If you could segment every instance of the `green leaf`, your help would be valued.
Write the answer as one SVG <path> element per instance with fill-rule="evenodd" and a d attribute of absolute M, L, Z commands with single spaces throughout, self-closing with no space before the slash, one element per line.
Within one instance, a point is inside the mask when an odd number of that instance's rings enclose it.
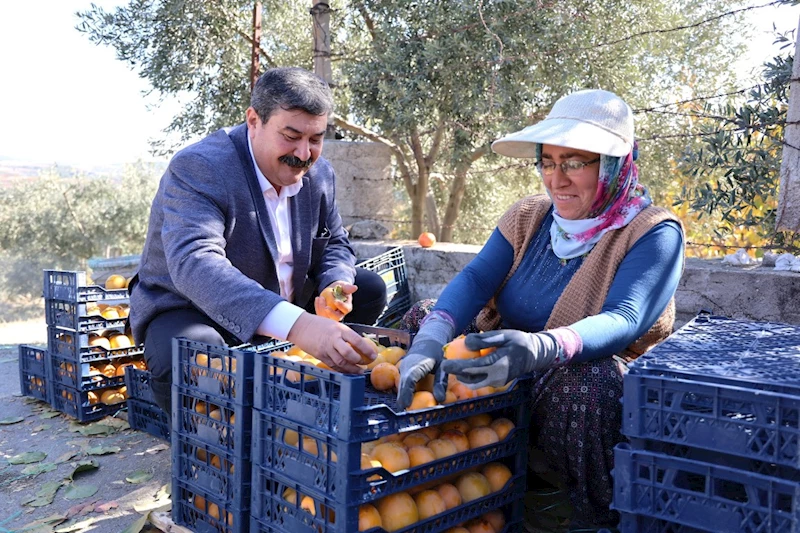
<path fill-rule="evenodd" d="M 46 453 L 39 451 L 32 451 L 30 452 L 26 452 L 11 457 L 7 460 L 11 464 L 27 464 L 39 462 L 43 460 L 47 457 Z"/>
<path fill-rule="evenodd" d="M 25 418 L 20 416 L 17 416 L 13 417 L 9 417 L 2 419 L 0 419 L 0 425 L 9 425 L 18 423 L 24 420 Z"/>
<path fill-rule="evenodd" d="M 78 462 L 74 470 L 70 474 L 67 479 L 74 481 L 76 474 L 93 470 L 99 468 L 99 464 L 94 460 L 84 460 L 79 462 Z"/>
<path fill-rule="evenodd" d="M 42 412 L 39 416 L 39 418 L 44 419 L 51 419 L 60 415 L 61 413 L 58 411 L 51 410 L 47 410 Z"/>
<path fill-rule="evenodd" d="M 153 474 L 151 471 L 141 470 L 137 470 L 126 477 L 125 481 L 132 484 L 140 484 L 148 481 L 153 478 Z"/>
<path fill-rule="evenodd" d="M 58 466 L 54 463 L 38 463 L 40 464 L 30 465 L 23 469 L 21 473 L 24 475 L 36 476 L 43 473 L 55 470 Z"/>
<path fill-rule="evenodd" d="M 42 424 L 31 429 L 32 433 L 37 433 L 48 430 L 52 427 L 50 424 Z"/>
<path fill-rule="evenodd" d="M 109 435 L 117 432 L 112 428 L 108 426 L 100 424 L 91 424 L 89 425 L 83 426 L 77 429 L 78 432 L 85 436 L 92 436 Z"/>
<path fill-rule="evenodd" d="M 148 522 L 148 516 L 143 516 L 139 518 L 121 533 L 140 533 L 144 529 Z"/>
<path fill-rule="evenodd" d="M 105 455 L 109 454 L 118 453 L 122 449 L 117 446 L 97 446 L 86 449 L 86 455 Z"/>
<path fill-rule="evenodd" d="M 23 505 L 34 507 L 41 507 L 52 503 L 56 493 L 63 484 L 62 480 L 53 482 L 48 482 L 44 484 L 34 497 L 27 501 L 23 502 Z"/>
<path fill-rule="evenodd" d="M 71 460 L 80 454 L 80 452 L 78 451 L 71 451 L 63 454 L 57 458 L 55 462 L 59 464 L 65 463 Z"/>
<path fill-rule="evenodd" d="M 84 485 L 70 484 L 65 492 L 64 497 L 70 500 L 77 500 L 87 498 L 93 496 L 99 490 L 98 486 L 88 484 Z"/>

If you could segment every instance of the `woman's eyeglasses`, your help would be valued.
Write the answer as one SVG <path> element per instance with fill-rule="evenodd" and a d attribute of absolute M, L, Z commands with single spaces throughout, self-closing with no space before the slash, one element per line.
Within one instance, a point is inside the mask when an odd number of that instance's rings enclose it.
<path fill-rule="evenodd" d="M 551 160 L 540 161 L 536 163 L 536 167 L 542 175 L 550 175 L 554 173 L 557 166 L 560 166 L 561 170 L 564 174 L 569 176 L 578 174 L 587 166 L 600 161 L 600 157 L 586 162 L 575 160 L 567 160 L 557 165 L 556 163 Z"/>

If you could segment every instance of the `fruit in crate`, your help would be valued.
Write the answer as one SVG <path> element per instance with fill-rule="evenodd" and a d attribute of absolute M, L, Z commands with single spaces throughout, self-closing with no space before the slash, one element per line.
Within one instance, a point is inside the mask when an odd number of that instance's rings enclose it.
<path fill-rule="evenodd" d="M 461 453 L 470 449 L 470 442 L 465 434 L 460 431 L 456 429 L 449 429 L 441 433 L 439 438 L 449 440 L 455 445 L 457 452 Z"/>
<path fill-rule="evenodd" d="M 470 430 L 467 435 L 469 446 L 471 448 L 476 448 L 496 443 L 500 440 L 498 436 L 492 428 L 487 426 L 477 427 Z"/>
<path fill-rule="evenodd" d="M 382 527 L 382 523 L 380 514 L 374 506 L 369 504 L 364 504 L 359 507 L 359 531 L 365 531 L 377 527 Z"/>
<path fill-rule="evenodd" d="M 419 521 L 419 513 L 416 504 L 411 496 L 404 492 L 392 494 L 378 500 L 376 507 L 381 517 L 382 526 L 386 531 L 391 532 L 399 530 L 411 525 Z"/>
<path fill-rule="evenodd" d="M 495 432 L 500 440 L 504 440 L 508 435 L 515 427 L 514 423 L 510 420 L 506 418 L 499 418 L 492 421 L 490 426 Z"/>
<path fill-rule="evenodd" d="M 456 487 L 449 483 L 442 483 L 436 487 L 436 488 L 443 500 L 448 510 L 458 506 L 462 504 L 462 499 L 460 493 Z"/>
<path fill-rule="evenodd" d="M 110 378 L 115 377 L 116 373 L 116 368 L 114 364 L 110 363 L 101 363 L 96 367 L 99 372 L 105 376 Z"/>
<path fill-rule="evenodd" d="M 119 319 L 120 317 L 117 307 L 113 307 L 109 306 L 111 307 L 107 307 L 101 311 L 101 316 L 107 320 L 112 320 Z"/>
<path fill-rule="evenodd" d="M 105 349 L 106 350 L 111 350 L 111 345 L 109 339 L 103 336 L 95 334 L 89 334 L 88 342 L 89 346 L 91 346 Z"/>
<path fill-rule="evenodd" d="M 476 472 L 467 472 L 459 477 L 456 481 L 455 485 L 458 489 L 464 503 L 466 503 L 486 496 L 492 492 L 491 484 L 483 474 Z"/>
<path fill-rule="evenodd" d="M 436 456 L 432 449 L 426 446 L 417 445 L 409 448 L 407 452 L 411 468 L 431 462 L 436 460 Z"/>
<path fill-rule="evenodd" d="M 103 391 L 100 397 L 101 402 L 107 405 L 112 405 L 118 403 L 124 402 L 126 398 L 124 394 L 120 390 L 116 389 L 108 389 Z"/>
<path fill-rule="evenodd" d="M 106 279 L 105 284 L 105 288 L 111 290 L 123 289 L 127 287 L 127 279 L 123 276 L 116 274 L 112 274 Z"/>
<path fill-rule="evenodd" d="M 481 517 L 490 523 L 496 532 L 501 532 L 504 528 L 506 523 L 504 514 L 498 510 L 494 510 L 486 513 Z"/>
<path fill-rule="evenodd" d="M 373 368 L 370 374 L 370 382 L 375 389 L 381 391 L 387 391 L 395 387 L 399 380 L 400 376 L 398 368 L 393 364 L 387 362 L 383 362 Z"/>
<path fill-rule="evenodd" d="M 488 481 L 493 492 L 501 491 L 512 476 L 510 469 L 502 463 L 493 462 L 484 466 L 481 472 Z"/>
<path fill-rule="evenodd" d="M 89 405 L 93 405 L 99 403 L 100 399 L 95 391 L 88 391 L 87 396 L 89 404 Z"/>
<path fill-rule="evenodd" d="M 432 393 L 427 391 L 419 391 L 414 393 L 411 404 L 408 406 L 407 410 L 410 411 L 432 407 L 436 406 L 437 403 Z"/>
<path fill-rule="evenodd" d="M 497 533 L 492 525 L 488 521 L 481 517 L 469 520 L 465 525 L 469 533 Z"/>
<path fill-rule="evenodd" d="M 126 363 L 121 363 L 117 365 L 115 373 L 115 376 L 119 377 L 125 375 L 125 368 L 129 366 L 133 366 L 133 362 L 124 362 Z"/>
<path fill-rule="evenodd" d="M 444 512 L 447 510 L 446 505 L 440 494 L 434 490 L 424 490 L 414 496 L 414 500 L 417 507 L 420 521 Z"/>
<path fill-rule="evenodd" d="M 391 442 L 386 442 L 377 445 L 372 452 L 371 457 L 380 462 L 383 467 L 388 471 L 393 473 L 410 468 L 410 460 L 407 452 L 401 445 Z"/>

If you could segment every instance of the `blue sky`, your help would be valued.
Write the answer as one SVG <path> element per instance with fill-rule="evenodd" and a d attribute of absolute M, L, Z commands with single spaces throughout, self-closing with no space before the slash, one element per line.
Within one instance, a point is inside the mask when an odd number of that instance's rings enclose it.
<path fill-rule="evenodd" d="M 0 17 L 0 137 L 0 157 L 35 163 L 85 166 L 150 160 L 148 140 L 159 137 L 178 108 L 178 102 L 171 100 L 159 106 L 155 96 L 146 98 L 147 83 L 115 58 L 113 49 L 91 43 L 86 36 L 74 29 L 78 21 L 75 12 L 89 9 L 91 0 L 40 0 L 36 2 L 20 1 L 5 1 Z M 776 53 L 770 31 L 773 22 L 782 30 L 797 28 L 800 7 L 754 9 L 749 16 L 757 28 L 750 54 L 739 68 L 744 71 L 756 66 Z M 128 3 L 123 0 L 93 0 L 96 4 L 108 9 Z M 753 6 L 766 3 L 753 1 Z"/>

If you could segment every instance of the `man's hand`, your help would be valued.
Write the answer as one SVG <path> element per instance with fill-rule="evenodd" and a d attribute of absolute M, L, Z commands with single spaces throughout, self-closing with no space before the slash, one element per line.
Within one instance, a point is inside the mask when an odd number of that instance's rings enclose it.
<path fill-rule="evenodd" d="M 444 373 L 455 375 L 459 381 L 474 389 L 487 386 L 500 387 L 513 380 L 532 371 L 542 370 L 560 362 L 561 349 L 553 336 L 546 333 L 531 333 L 515 330 L 498 330 L 481 333 L 468 334 L 465 340 L 466 347 L 471 350 L 479 350 L 494 347 L 495 351 L 483 357 L 464 360 L 446 360 L 442 362 L 441 367 Z"/>
<path fill-rule="evenodd" d="M 335 370 L 352 374 L 361 374 L 364 370 L 357 364 L 363 364 L 361 353 L 372 361 L 377 355 L 374 344 L 361 336 L 348 327 L 335 321 L 303 312 L 289 331 L 288 340 L 326 364 Z"/>
<path fill-rule="evenodd" d="M 324 289 L 314 302 L 316 315 L 341 322 L 345 315 L 352 311 L 352 294 L 357 290 L 357 286 L 352 284 L 340 281 L 336 281 Z"/>

